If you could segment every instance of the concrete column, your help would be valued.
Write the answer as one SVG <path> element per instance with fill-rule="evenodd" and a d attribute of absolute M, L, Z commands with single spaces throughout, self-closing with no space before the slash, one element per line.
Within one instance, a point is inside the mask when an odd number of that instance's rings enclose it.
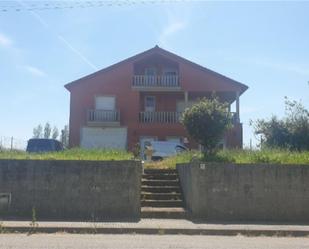
<path fill-rule="evenodd" d="M 184 94 L 185 108 L 188 107 L 188 91 L 185 91 Z"/>
<path fill-rule="evenodd" d="M 188 103 L 189 99 L 189 95 L 188 91 L 185 91 L 185 100 L 186 106 Z"/>
<path fill-rule="evenodd" d="M 239 92 L 236 92 L 236 113 L 237 121 L 240 122 L 240 110 L 239 95 L 240 95 Z"/>

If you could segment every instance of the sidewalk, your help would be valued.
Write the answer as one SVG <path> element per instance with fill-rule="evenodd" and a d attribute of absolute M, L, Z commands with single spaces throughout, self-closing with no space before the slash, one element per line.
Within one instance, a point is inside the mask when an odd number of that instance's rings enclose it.
<path fill-rule="evenodd" d="M 35 226 L 31 226 L 29 221 L 0 221 L 0 232 L 11 233 L 15 232 L 26 233 L 32 232 L 41 233 L 54 233 L 58 232 L 75 233 L 86 233 L 119 234 L 129 234 L 133 233 L 140 234 L 156 234 L 160 235 L 167 234 L 203 235 L 231 235 L 262 236 L 309 236 L 309 225 L 287 225 L 243 224 L 226 224 L 194 223 L 188 220 L 162 219 L 143 219 L 138 222 L 54 222 L 48 221 L 36 222 Z"/>

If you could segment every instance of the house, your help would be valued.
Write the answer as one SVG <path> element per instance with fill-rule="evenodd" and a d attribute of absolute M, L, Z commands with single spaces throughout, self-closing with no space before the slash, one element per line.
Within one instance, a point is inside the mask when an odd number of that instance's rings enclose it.
<path fill-rule="evenodd" d="M 236 101 L 236 110 L 233 114 L 233 127 L 227 132 L 222 140 L 222 146 L 229 148 L 242 147 L 242 126 L 239 115 L 239 97 L 247 90 L 247 86 L 156 46 L 155 47 L 101 70 L 65 85 L 70 92 L 70 119 L 69 124 L 70 132 L 69 139 L 70 147 L 80 146 L 86 148 L 115 148 L 132 150 L 138 142 L 142 148 L 146 140 L 170 140 L 184 142 L 190 149 L 199 147 L 188 135 L 184 127 L 179 121 L 180 116 L 186 107 L 190 106 L 203 97 L 210 97 L 214 92 L 220 100 L 226 102 L 230 105 Z"/>

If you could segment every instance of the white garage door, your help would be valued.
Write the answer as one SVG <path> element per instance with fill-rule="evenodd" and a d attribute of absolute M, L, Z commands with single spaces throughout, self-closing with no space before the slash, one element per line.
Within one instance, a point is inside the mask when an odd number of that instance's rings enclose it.
<path fill-rule="evenodd" d="M 93 148 L 99 148 L 122 149 L 126 149 L 127 147 L 127 128 L 120 127 L 114 128 L 109 128 L 87 127 L 83 127 L 81 131 L 81 147 L 90 149 Z"/>

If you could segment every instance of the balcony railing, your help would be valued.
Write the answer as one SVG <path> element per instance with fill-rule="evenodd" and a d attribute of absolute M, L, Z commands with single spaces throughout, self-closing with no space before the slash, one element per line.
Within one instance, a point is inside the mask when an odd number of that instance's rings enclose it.
<path fill-rule="evenodd" d="M 134 75 L 133 78 L 133 87 L 153 88 L 178 88 L 180 87 L 179 83 L 179 79 L 178 75 L 153 75 L 155 76 L 149 75 Z"/>
<path fill-rule="evenodd" d="M 91 123 L 107 123 L 120 122 L 120 112 L 117 110 L 88 110 L 87 115 L 87 121 Z"/>
<path fill-rule="evenodd" d="M 180 122 L 181 112 L 165 112 L 161 111 L 163 112 L 140 112 L 139 115 L 139 121 L 142 123 L 178 123 Z"/>
<path fill-rule="evenodd" d="M 181 118 L 182 112 L 167 112 L 161 111 L 163 112 L 140 112 L 139 115 L 139 121 L 142 123 L 179 123 Z M 232 112 L 231 111 L 232 120 L 232 124 L 236 124 L 239 123 L 236 113 Z"/>

